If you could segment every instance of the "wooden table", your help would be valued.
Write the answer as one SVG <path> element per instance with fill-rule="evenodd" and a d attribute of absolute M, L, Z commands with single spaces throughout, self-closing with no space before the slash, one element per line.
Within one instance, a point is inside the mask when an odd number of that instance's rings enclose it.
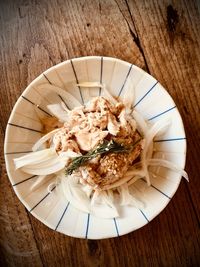
<path fill-rule="evenodd" d="M 177 192 L 165 210 L 150 223 L 141 229 L 122 237 L 98 241 L 82 240 L 65 236 L 48 228 L 28 213 L 14 193 L 6 174 L 3 152 L 3 142 L 1 142 L 0 214 L 0 260 L 1 266 L 130 266 L 197 266 L 200 262 L 199 235 L 199 227 L 200 207 L 199 203 L 200 171 L 199 157 L 200 145 L 199 137 L 200 89 L 200 1 L 168 0 L 141 1 L 111 0 L 87 1 L 83 0 L 15 1 L 0 1 L 0 74 L 1 136 L 3 141 L 6 126 L 10 113 L 17 99 L 29 83 L 38 75 L 51 66 L 70 58 L 89 55 L 99 55 L 117 57 L 137 65 L 153 75 L 168 91 L 174 99 L 183 118 L 188 142 L 187 160 L 186 169 L 190 177 L 190 183 L 182 181 Z"/>

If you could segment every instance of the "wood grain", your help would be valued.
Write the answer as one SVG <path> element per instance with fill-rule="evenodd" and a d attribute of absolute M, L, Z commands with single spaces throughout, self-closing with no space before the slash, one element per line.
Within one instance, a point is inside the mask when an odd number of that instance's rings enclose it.
<path fill-rule="evenodd" d="M 28 1 L 13 1 L 9 0 L 0 2 L 0 84 L 1 92 L 0 97 L 1 137 L 3 142 L 5 127 L 10 113 L 15 102 L 21 93 L 30 82 L 47 68 L 64 60 L 75 57 L 89 55 L 100 55 L 117 57 L 135 64 L 149 72 L 159 80 L 168 90 L 173 97 L 183 117 L 188 140 L 188 156 L 186 168 L 191 180 L 189 185 L 183 180 L 174 198 L 165 210 L 148 225 L 137 231 L 118 238 L 95 241 L 77 239 L 65 236 L 49 229 L 27 212 L 15 195 L 7 178 L 3 154 L 3 143 L 1 142 L 0 216 L 0 263 L 4 266 L 139 266 L 198 266 L 200 262 L 199 235 L 199 166 L 198 161 L 199 141 L 199 108 L 200 62 L 199 51 L 200 35 L 198 26 L 200 19 L 199 10 L 197 6 L 198 1 L 127 1 L 123 0 L 85 1 L 72 0 Z"/>
<path fill-rule="evenodd" d="M 3 152 L 1 153 L 0 164 L 1 162 L 0 197 L 0 260 L 1 266 L 42 266 L 42 263 L 39 250 L 38 250 L 29 217 L 28 216 L 23 205 L 19 201 L 13 190 L 9 181 L 6 174 L 5 164 L 3 158 Z M 0 150 L 3 151 L 3 144 L 1 141 Z M 3 132 L 1 130 L 1 137 L 3 136 Z"/>
<path fill-rule="evenodd" d="M 175 101 L 182 116 L 186 132 L 188 144 L 188 149 L 186 170 L 188 171 L 190 178 L 190 183 L 187 187 L 190 196 L 197 212 L 198 218 L 200 218 L 199 193 L 196 189 L 199 183 L 199 175 L 200 171 L 199 158 L 200 143 L 196 141 L 200 139 L 200 124 L 199 120 L 200 108 L 200 59 L 199 55 L 200 41 L 200 27 L 198 27 L 200 19 L 200 13 L 195 1 L 135 1 L 130 1 L 130 10 L 137 27 L 137 31 L 142 47 L 145 52 L 145 57 L 150 70 L 151 74 L 157 78 L 169 92 Z M 174 27 L 171 26 L 175 20 Z"/>

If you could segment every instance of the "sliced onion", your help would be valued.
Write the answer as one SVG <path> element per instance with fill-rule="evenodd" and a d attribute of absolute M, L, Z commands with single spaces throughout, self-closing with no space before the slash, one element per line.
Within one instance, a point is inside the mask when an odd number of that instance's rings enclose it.
<path fill-rule="evenodd" d="M 103 192 L 99 194 L 99 192 L 95 191 L 91 200 L 90 199 L 91 189 L 90 187 L 90 192 L 88 195 L 85 191 L 86 186 L 78 184 L 79 178 L 79 177 L 68 176 L 68 177 L 63 176 L 61 179 L 61 184 L 63 192 L 67 200 L 76 208 L 85 212 L 89 212 L 99 217 L 106 218 L 111 218 L 116 217 L 119 215 L 113 203 L 112 202 L 112 196 L 111 198 Z"/>
<path fill-rule="evenodd" d="M 110 191 L 103 191 L 99 193 L 102 195 L 103 204 L 104 203 L 109 206 L 113 208 L 115 208 L 115 206 L 113 202 L 113 196 Z"/>
<path fill-rule="evenodd" d="M 82 186 L 78 184 L 77 178 L 76 180 L 75 177 L 71 176 L 66 176 L 68 177 L 63 176 L 61 180 L 61 186 L 64 194 L 66 198 L 73 206 L 79 210 L 86 212 L 90 212 L 89 208 L 90 206 L 90 200 L 87 195 L 82 189 Z"/>
<path fill-rule="evenodd" d="M 87 184 L 85 185 L 84 186 L 83 184 L 82 189 L 86 194 L 88 198 L 91 196 L 93 189 L 94 188 Z"/>
<path fill-rule="evenodd" d="M 60 104 L 62 108 L 62 109 L 68 113 L 70 110 L 69 110 L 64 102 L 60 102 L 62 103 Z"/>
<path fill-rule="evenodd" d="M 97 190 L 95 190 L 91 198 L 91 204 L 90 202 L 91 206 L 93 206 L 100 203 L 98 202 L 99 200 L 99 193 L 101 193 Z"/>
<path fill-rule="evenodd" d="M 126 183 L 135 176 L 138 175 L 140 175 L 142 178 L 144 175 L 144 174 L 143 170 L 132 170 L 130 171 L 126 171 L 128 172 L 124 175 L 125 176 L 112 184 L 108 185 L 105 185 L 103 188 L 103 190 L 107 190 L 116 188 L 124 184 L 125 183 Z"/>
<path fill-rule="evenodd" d="M 44 143 L 48 140 L 53 136 L 55 136 L 53 135 L 61 129 L 56 129 L 48 133 L 41 138 L 36 142 L 32 148 L 33 151 L 37 151 L 42 145 Z"/>
<path fill-rule="evenodd" d="M 52 105 L 47 105 L 47 107 L 52 114 L 57 118 L 59 119 L 59 121 L 64 123 L 65 122 L 69 120 L 69 115 L 67 111 L 63 109 L 62 105 L 58 104 L 50 104 Z"/>
<path fill-rule="evenodd" d="M 101 83 L 97 82 L 82 82 L 75 85 L 77 85 L 77 86 L 89 88 L 95 88 L 95 87 L 99 88 L 103 88 L 103 85 Z"/>
<path fill-rule="evenodd" d="M 14 162 L 16 169 L 20 168 L 26 165 L 35 164 L 40 163 L 47 160 L 57 157 L 57 153 L 56 153 L 55 149 L 51 148 L 47 149 L 46 149 L 39 151 L 33 152 L 19 158 L 14 159 Z"/>
<path fill-rule="evenodd" d="M 41 165 L 43 164 L 37 165 L 31 165 L 23 167 L 22 166 L 22 171 L 23 171 L 30 174 L 37 175 L 47 175 L 55 173 L 63 169 L 64 169 L 66 163 L 63 161 L 55 160 L 53 163 L 52 161 L 50 165 Z"/>
<path fill-rule="evenodd" d="M 127 111 L 129 112 L 131 109 L 135 99 L 135 91 L 133 87 L 132 79 L 130 76 L 129 78 L 126 82 L 124 89 L 124 93 L 122 101 L 125 106 Z"/>
<path fill-rule="evenodd" d="M 135 119 L 130 115 L 129 116 L 128 114 L 127 119 L 131 126 L 133 131 L 135 131 L 137 128 L 137 123 Z"/>
<path fill-rule="evenodd" d="M 110 93 L 107 89 L 105 85 L 105 83 L 102 88 L 106 98 L 113 104 L 115 105 L 119 103 Z"/>
<path fill-rule="evenodd" d="M 129 180 L 127 184 L 128 184 L 128 186 L 132 185 L 133 184 L 140 179 L 144 177 L 137 175 L 135 176 Z"/>
<path fill-rule="evenodd" d="M 56 93 L 65 99 L 70 103 L 70 105 L 74 107 L 81 106 L 81 104 L 75 97 L 65 90 L 64 90 L 59 87 L 53 85 L 47 84 L 42 84 L 44 85 L 40 85 L 36 87 L 41 90 L 46 90 L 46 92 L 54 92 Z"/>
<path fill-rule="evenodd" d="M 154 149 L 153 145 L 153 141 L 152 140 L 149 144 L 149 148 L 147 152 L 146 157 L 148 159 L 152 158 Z"/>
<path fill-rule="evenodd" d="M 144 201 L 143 195 L 141 198 L 141 194 L 144 194 L 144 191 L 146 187 L 146 186 L 145 182 L 144 185 L 143 190 L 137 188 L 137 183 L 132 184 L 130 187 L 129 185 L 129 190 L 130 194 L 136 198 L 143 207 L 144 208 L 146 203 Z"/>
<path fill-rule="evenodd" d="M 147 152 L 149 148 L 150 143 L 152 142 L 154 137 L 162 130 L 164 129 L 162 128 L 165 128 L 170 125 L 171 121 L 168 119 L 162 119 L 158 121 L 146 132 L 145 137 L 146 137 L 145 142 L 145 146 L 142 153 L 143 157 L 146 157 Z"/>
<path fill-rule="evenodd" d="M 146 163 L 144 169 L 145 174 L 144 177 L 146 181 L 148 186 L 150 186 L 151 185 L 150 178 L 148 170 Z"/>
<path fill-rule="evenodd" d="M 180 167 L 173 163 L 167 160 L 161 159 L 157 159 L 153 158 L 155 159 L 150 159 L 147 161 L 148 165 L 153 166 L 160 166 L 168 168 L 174 171 L 180 173 L 189 183 L 189 178 L 187 173 Z"/>
<path fill-rule="evenodd" d="M 107 190 L 107 194 L 110 199 L 111 199 L 112 203 L 114 202 L 114 195 L 113 190 Z"/>
<path fill-rule="evenodd" d="M 84 82 L 76 85 L 79 85 L 77 86 L 86 87 L 95 87 L 102 88 L 106 97 L 111 103 L 115 105 L 116 104 L 119 102 L 110 94 L 110 92 L 106 89 L 106 85 L 104 84 L 102 84 L 98 82 Z"/>
<path fill-rule="evenodd" d="M 44 160 L 40 162 L 28 164 L 25 165 L 25 167 L 29 168 L 33 168 L 37 169 L 49 167 L 52 165 L 53 165 L 59 161 L 60 161 L 58 155 L 57 156 L 50 158 Z"/>
<path fill-rule="evenodd" d="M 143 204 L 139 201 L 131 194 L 130 194 L 128 185 L 126 184 L 128 183 L 126 183 L 121 186 L 120 187 L 118 190 L 120 194 L 120 204 L 121 206 L 132 205 L 138 208 L 143 208 Z"/>
<path fill-rule="evenodd" d="M 53 182 L 49 184 L 47 188 L 47 191 L 50 193 L 52 193 L 52 191 L 57 185 L 57 183 L 55 182 Z"/>
<path fill-rule="evenodd" d="M 72 158 L 77 157 L 83 154 L 79 153 L 77 153 L 71 150 L 72 149 L 67 149 L 69 150 L 61 152 L 59 154 L 59 158 L 62 159 L 66 159 L 67 161 L 68 158 Z"/>
<path fill-rule="evenodd" d="M 133 117 L 135 120 L 137 124 L 137 127 L 140 133 L 144 136 L 145 136 L 148 128 L 148 124 L 147 123 L 140 113 L 135 110 L 132 113 Z"/>
<path fill-rule="evenodd" d="M 150 152 L 152 152 L 152 147 L 153 138 L 157 135 L 156 134 L 164 128 L 166 128 L 172 122 L 168 119 L 162 119 L 158 121 L 150 128 L 150 129 L 145 132 L 145 143 L 144 148 L 141 153 L 141 157 L 142 167 L 145 173 L 145 178 L 148 185 L 149 187 L 150 185 L 150 179 L 147 167 L 147 162 L 146 162 L 150 155 Z M 151 151 L 149 151 L 149 147 L 151 150 Z M 147 153 L 149 152 L 149 154 Z"/>
<path fill-rule="evenodd" d="M 30 190 L 31 192 L 36 190 L 44 184 L 50 180 L 55 176 L 53 175 L 48 175 L 50 176 L 44 175 L 39 175 L 34 183 L 31 185 Z"/>
<path fill-rule="evenodd" d="M 117 209 L 112 200 L 112 197 L 109 192 L 108 194 L 106 191 L 98 192 L 100 191 L 95 191 L 91 201 L 91 205 L 90 209 L 91 213 L 97 216 L 97 217 L 108 218 L 114 218 L 119 216 Z"/>

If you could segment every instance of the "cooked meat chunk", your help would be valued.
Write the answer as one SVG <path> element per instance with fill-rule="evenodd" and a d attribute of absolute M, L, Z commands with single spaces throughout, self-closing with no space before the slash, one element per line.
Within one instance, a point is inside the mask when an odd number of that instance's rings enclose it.
<path fill-rule="evenodd" d="M 99 183 L 102 179 L 100 175 L 95 170 L 94 166 L 93 166 L 89 164 L 86 164 L 88 165 L 79 168 L 79 169 L 81 172 L 82 178 L 90 185 L 95 188 L 95 187 L 99 185 Z"/>
<path fill-rule="evenodd" d="M 111 152 L 104 152 L 88 161 L 82 163 L 73 169 L 80 177 L 80 182 L 83 184 L 87 183 L 88 184 L 95 188 L 97 187 L 103 189 L 104 186 L 111 184 L 122 178 L 134 161 L 139 156 L 142 149 L 143 143 L 139 134 L 136 129 L 136 123 L 132 116 L 128 114 L 123 103 L 112 104 L 103 97 L 97 97 L 85 106 L 78 107 L 69 112 L 69 118 L 54 136 L 52 141 L 57 153 L 70 150 L 79 154 L 86 155 L 92 151 L 95 152 L 95 148 L 105 140 L 109 142 L 112 141 L 121 147 L 130 148 L 130 150 L 126 152 L 118 150 L 117 153 Z M 57 122 L 52 121 L 54 126 Z M 134 145 L 139 139 L 139 141 L 134 147 Z M 106 149 L 109 150 L 108 146 Z"/>
<path fill-rule="evenodd" d="M 99 180 L 95 179 L 95 184 L 97 184 L 102 190 L 105 185 L 107 185 L 112 184 L 124 176 L 124 175 L 132 164 L 135 159 L 139 156 L 142 149 L 142 144 L 138 143 L 134 149 L 134 150 L 129 153 L 111 153 L 107 154 L 101 158 L 98 169 L 95 172 L 99 174 L 100 178 Z"/>
<path fill-rule="evenodd" d="M 130 145 L 135 143 L 136 141 L 140 139 L 140 136 L 138 132 L 133 132 L 129 131 L 126 129 L 122 129 L 116 137 L 113 137 L 113 140 L 116 141 L 116 142 L 126 146 L 130 146 Z"/>
<path fill-rule="evenodd" d="M 85 180 L 89 184 L 93 187 L 103 189 L 104 186 L 109 185 L 115 182 L 124 176 L 124 175 L 132 164 L 134 160 L 138 158 L 142 149 L 143 141 L 140 141 L 134 148 L 133 150 L 128 153 L 111 153 L 107 154 L 100 158 L 98 158 L 98 162 L 93 163 L 89 163 L 84 166 L 80 167 L 79 169 L 81 172 L 82 176 Z"/>

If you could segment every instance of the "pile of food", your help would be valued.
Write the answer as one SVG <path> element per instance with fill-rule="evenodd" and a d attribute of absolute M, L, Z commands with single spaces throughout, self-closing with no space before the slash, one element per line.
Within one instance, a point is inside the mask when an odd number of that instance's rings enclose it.
<path fill-rule="evenodd" d="M 101 217 L 115 217 L 119 215 L 115 204 L 141 206 L 142 202 L 137 199 L 137 190 L 132 186 L 138 179 L 143 178 L 150 185 L 148 166 L 153 165 L 160 165 L 178 171 L 187 178 L 187 174 L 166 160 L 152 158 L 153 150 L 153 139 L 158 133 L 169 125 L 169 120 L 162 120 L 150 126 L 132 107 L 130 103 L 125 103 L 112 97 L 105 87 L 101 87 L 105 90 L 105 96 L 96 97 L 84 105 L 78 106 L 71 110 L 64 103 L 51 105 L 47 106 L 54 117 L 43 120 L 44 128 L 46 133 L 33 147 L 33 152 L 29 154 L 14 160 L 16 168 L 20 168 L 24 172 L 39 176 L 45 179 L 49 175 L 55 175 L 54 182 L 58 188 L 61 188 L 69 202 L 77 208 L 84 211 L 89 212 Z M 64 97 L 70 97 L 64 93 L 66 92 L 59 89 L 59 93 Z M 87 82 L 85 86 L 91 86 Z"/>

